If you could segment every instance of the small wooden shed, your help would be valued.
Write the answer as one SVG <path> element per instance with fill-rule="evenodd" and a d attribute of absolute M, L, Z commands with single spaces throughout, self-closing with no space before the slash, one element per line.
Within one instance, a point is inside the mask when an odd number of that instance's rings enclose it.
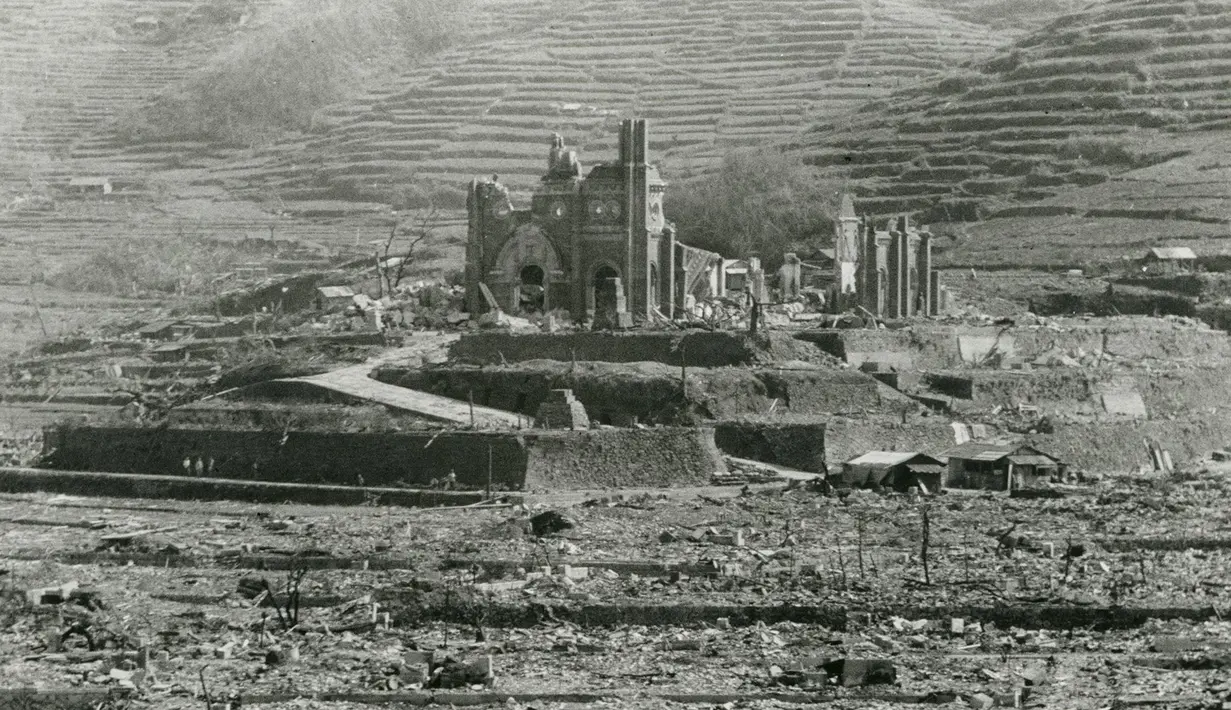
<path fill-rule="evenodd" d="M 1157 275 L 1168 275 L 1194 272 L 1196 267 L 1196 255 L 1190 247 L 1154 247 L 1149 249 L 1141 259 L 1142 271 L 1148 274 Z"/>
<path fill-rule="evenodd" d="M 945 468 L 939 459 L 921 452 L 872 451 L 843 463 L 841 485 L 848 487 L 871 488 L 891 488 L 896 491 L 905 492 L 912 487 L 917 487 L 926 492 L 936 492 L 942 486 Z"/>
<path fill-rule="evenodd" d="M 948 457 L 946 487 L 957 488 L 995 490 L 999 491 L 1038 487 L 1050 481 L 1053 477 L 1063 474 L 1066 466 L 1056 458 L 1027 445 L 1017 444 L 998 444 L 970 442 L 945 452 Z"/>

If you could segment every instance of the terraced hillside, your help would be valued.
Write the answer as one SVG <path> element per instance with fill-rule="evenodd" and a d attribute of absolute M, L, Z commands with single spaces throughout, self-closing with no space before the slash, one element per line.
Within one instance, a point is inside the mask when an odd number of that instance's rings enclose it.
<path fill-rule="evenodd" d="M 475 175 L 495 173 L 518 189 L 538 181 L 550 132 L 560 131 L 588 162 L 613 157 L 617 118 L 635 113 L 651 119 L 651 149 L 675 176 L 706 167 L 732 148 L 790 139 L 805 125 L 849 110 L 917 78 L 937 74 L 961 59 L 988 54 L 1003 38 L 985 27 L 911 0 L 782 0 L 770 4 L 745 0 L 636 0 L 620 3 L 587 0 L 536 4 L 537 16 L 514 3 L 510 23 L 526 29 L 446 52 L 404 74 L 364 100 L 319 112 L 313 132 L 281 143 L 253 159 L 213 174 L 234 190 L 277 194 L 281 200 L 387 200 L 405 184 L 446 185 L 451 192 Z"/>
<path fill-rule="evenodd" d="M 1206 250 L 1224 248 L 1208 241 L 1228 235 L 1231 154 L 1231 3 L 1220 1 L 1109 0 L 1064 17 L 983 61 L 866 107 L 844 120 L 816 126 L 800 143 L 810 162 L 849 174 L 857 183 L 863 209 L 881 213 L 912 210 L 935 222 L 997 218 L 965 229 L 971 238 L 950 252 L 955 263 L 1069 264 L 1117 258 L 1130 246 L 1159 243 L 1200 244 Z"/>
<path fill-rule="evenodd" d="M 265 12 L 284 0 L 98 0 L 10 0 L 0 5 L 0 157 L 6 168 L 0 178 L 0 196 L 5 188 L 24 193 L 33 185 L 65 183 L 82 169 L 68 159 L 74 149 L 121 111 L 149 99 L 171 83 L 181 80 L 234 36 L 260 21 Z"/>

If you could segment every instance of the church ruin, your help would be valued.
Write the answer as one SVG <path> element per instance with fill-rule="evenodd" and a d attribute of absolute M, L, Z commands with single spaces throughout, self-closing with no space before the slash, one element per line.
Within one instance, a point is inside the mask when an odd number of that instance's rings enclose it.
<path fill-rule="evenodd" d="M 474 314 L 497 308 L 510 313 L 544 312 L 565 308 L 575 321 L 593 320 L 595 327 L 628 327 L 635 320 L 647 320 L 659 315 L 671 318 L 681 305 L 689 284 L 697 281 L 710 262 L 709 253 L 676 243 L 674 228 L 664 219 L 663 202 L 666 186 L 655 165 L 649 164 L 646 121 L 627 118 L 620 125 L 618 162 L 597 165 L 584 174 L 576 152 L 567 149 L 561 137 L 554 135 L 548 158 L 548 168 L 527 209 L 515 209 L 507 190 L 496 179 L 472 181 L 468 197 L 469 228 L 465 274 L 468 311 Z"/>
<path fill-rule="evenodd" d="M 867 216 L 857 216 L 851 199 L 847 194 L 842 200 L 839 218 L 836 224 L 834 276 L 838 293 L 838 311 L 859 307 L 876 317 L 894 319 L 915 316 L 934 316 L 940 313 L 940 292 L 939 275 L 932 263 L 932 236 L 930 232 L 913 227 L 905 214 L 889 221 L 887 229 L 878 230 Z"/>

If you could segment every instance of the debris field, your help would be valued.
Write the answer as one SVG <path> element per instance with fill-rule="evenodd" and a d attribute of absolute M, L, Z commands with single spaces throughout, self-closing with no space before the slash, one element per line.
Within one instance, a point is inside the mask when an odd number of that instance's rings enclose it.
<path fill-rule="evenodd" d="M 348 508 L 7 495 L 0 502 L 6 612 L 0 623 L 0 686 L 34 688 L 136 707 L 192 708 L 205 702 L 269 708 L 404 706 L 452 699 L 533 707 L 793 706 L 886 707 L 958 701 L 974 707 L 1217 707 L 1231 699 L 1231 622 L 1223 621 L 1231 594 L 1231 523 L 1217 502 L 1231 489 L 1227 471 L 1214 464 L 1182 481 L 1122 475 L 1048 499 L 1011 499 L 985 492 L 954 492 L 931 498 L 856 490 L 828 496 L 797 482 L 685 489 L 668 493 L 511 496 L 488 503 L 442 509 Z"/>

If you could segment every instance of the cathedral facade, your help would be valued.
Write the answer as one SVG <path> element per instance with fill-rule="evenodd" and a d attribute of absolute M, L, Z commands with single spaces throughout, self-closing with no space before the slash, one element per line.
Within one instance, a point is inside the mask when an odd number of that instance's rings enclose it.
<path fill-rule="evenodd" d="M 560 136 L 554 136 L 548 156 L 548 168 L 527 209 L 514 207 L 506 190 L 496 179 L 472 181 L 467 199 L 469 222 L 465 279 L 468 311 L 474 315 L 495 308 L 514 314 L 566 309 L 574 320 L 621 326 L 659 314 L 672 318 L 675 309 L 677 277 L 686 281 L 682 263 L 677 269 L 677 247 L 673 228 L 664 219 L 663 202 L 666 186 L 656 167 L 647 162 L 648 143 L 645 120 L 631 119 L 621 121 L 618 162 L 598 165 L 585 174 L 576 153 L 566 148 Z"/>

